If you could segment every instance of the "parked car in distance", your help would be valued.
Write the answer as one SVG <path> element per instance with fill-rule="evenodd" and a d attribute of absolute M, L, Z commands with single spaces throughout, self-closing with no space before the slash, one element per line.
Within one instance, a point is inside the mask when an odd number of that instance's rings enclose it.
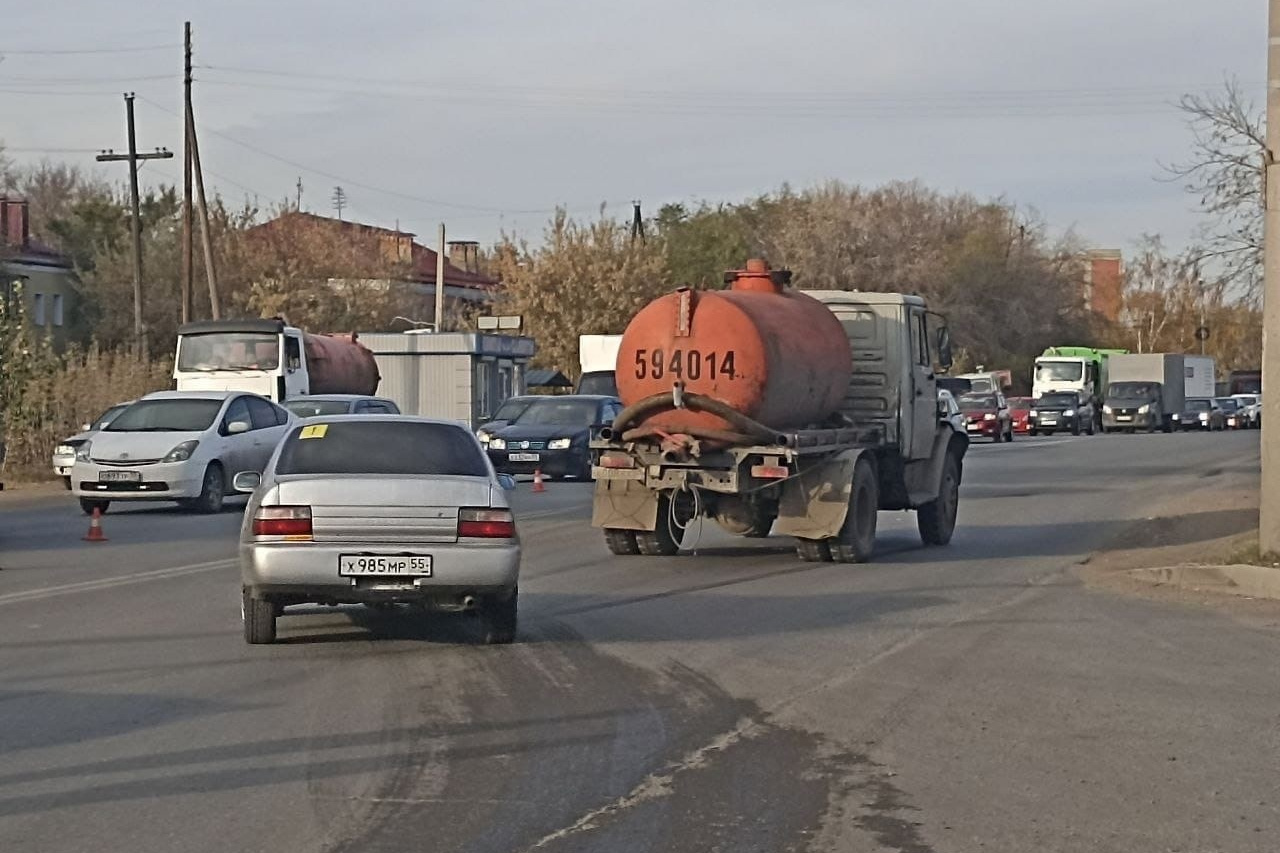
<path fill-rule="evenodd" d="M 1011 397 L 1007 399 L 1015 434 L 1031 434 L 1030 413 L 1033 406 L 1033 398 L 1025 397 Z"/>
<path fill-rule="evenodd" d="M 496 429 L 483 428 L 489 437 L 485 445 L 489 458 L 497 471 L 510 474 L 529 474 L 539 470 L 545 475 L 556 478 L 573 477 L 582 480 L 591 480 L 592 462 L 589 446 L 591 426 L 612 422 L 623 408 L 620 400 L 613 397 L 589 395 L 558 395 L 536 397 L 512 419 Z"/>
<path fill-rule="evenodd" d="M 308 603 L 326 604 L 413 605 L 417 610 L 476 611 L 485 619 L 487 643 L 512 643 L 516 632 L 520 543 L 505 491 L 515 486 L 510 476 L 495 474 L 478 439 L 462 424 L 404 416 L 340 416 L 293 425 L 261 474 L 251 469 L 235 475 L 235 488 L 252 492 L 240 535 L 243 637 L 249 644 L 270 643 L 276 639 L 276 622 L 287 606 Z"/>
<path fill-rule="evenodd" d="M 72 489 L 85 513 L 105 512 L 112 501 L 177 501 L 182 507 L 208 513 L 219 512 L 237 471 L 262 470 L 289 425 L 295 420 L 291 413 L 260 396 L 239 392 L 167 392 L 153 393 L 140 398 L 77 449 Z"/>
<path fill-rule="evenodd" d="M 1244 424 L 1247 428 L 1258 429 L 1261 425 L 1261 399 L 1258 395 L 1246 394 L 1236 394 L 1232 397 L 1238 401 L 1242 408 Z"/>
<path fill-rule="evenodd" d="M 1225 415 L 1214 399 L 1208 398 L 1187 398 L 1185 411 L 1181 415 L 1176 416 L 1180 430 L 1206 430 L 1213 431 L 1225 429 Z"/>
<path fill-rule="evenodd" d="M 128 401 L 112 406 L 92 421 L 82 426 L 82 432 L 65 439 L 55 447 L 52 456 L 52 464 L 55 474 L 63 478 L 64 485 L 69 491 L 72 487 L 72 472 L 77 448 L 90 439 L 98 430 L 102 429 L 134 401 Z"/>
<path fill-rule="evenodd" d="M 953 429 L 964 434 L 966 430 L 966 419 L 964 414 L 960 409 L 953 394 L 945 388 L 937 388 L 939 417 L 951 424 Z"/>
<path fill-rule="evenodd" d="M 286 400 L 281 405 L 299 418 L 305 418 L 343 414 L 401 414 L 398 406 L 392 401 L 384 398 L 362 395 L 331 394 L 327 395 L 310 395 Z"/>
<path fill-rule="evenodd" d="M 1245 409 L 1235 397 L 1215 397 L 1214 402 L 1223 411 L 1226 429 L 1243 429 L 1247 427 Z"/>
<path fill-rule="evenodd" d="M 1013 441 L 1013 432 L 1012 421 L 1007 403 L 1002 394 L 988 394 L 966 394 L 959 397 L 957 402 L 966 419 L 966 433 L 971 436 L 983 436 L 991 438 L 994 442 Z"/>

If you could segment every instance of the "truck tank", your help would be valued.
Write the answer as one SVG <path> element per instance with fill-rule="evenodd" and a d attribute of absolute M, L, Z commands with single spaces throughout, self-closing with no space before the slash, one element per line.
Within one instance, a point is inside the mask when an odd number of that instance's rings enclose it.
<path fill-rule="evenodd" d="M 309 376 L 309 394 L 357 394 L 370 395 L 375 394 L 381 378 L 372 352 L 357 340 L 355 335 L 304 333 L 303 339 Z"/>
<path fill-rule="evenodd" d="M 622 337 L 617 364 L 617 385 L 622 401 L 635 416 L 624 427 L 629 435 L 686 434 L 714 439 L 743 433 L 743 417 L 774 430 L 800 428 L 821 422 L 838 409 L 849 388 L 852 371 L 850 343 L 840 322 L 825 305 L 798 291 L 783 290 L 790 274 L 771 271 L 764 260 L 748 260 L 746 269 L 725 274 L 729 290 L 700 292 L 685 288 L 652 301 L 633 318 Z M 657 395 L 671 394 L 679 383 L 675 398 L 691 393 L 715 402 L 721 413 L 673 405 L 639 406 Z"/>

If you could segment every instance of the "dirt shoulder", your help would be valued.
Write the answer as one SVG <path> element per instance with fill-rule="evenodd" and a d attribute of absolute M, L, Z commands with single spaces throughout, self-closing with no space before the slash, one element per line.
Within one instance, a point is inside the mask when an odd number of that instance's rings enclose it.
<path fill-rule="evenodd" d="M 1220 566 L 1235 561 L 1255 543 L 1258 520 L 1258 492 L 1256 475 L 1214 472 L 1201 479 L 1194 488 L 1181 490 L 1161 503 L 1143 520 L 1136 522 L 1077 568 L 1078 577 L 1091 588 L 1173 603 L 1208 606 L 1256 625 L 1280 629 L 1280 600 L 1267 600 L 1227 594 L 1211 583 L 1199 584 L 1196 579 L 1208 573 L 1188 572 L 1144 572 L 1140 570 L 1174 567 Z"/>

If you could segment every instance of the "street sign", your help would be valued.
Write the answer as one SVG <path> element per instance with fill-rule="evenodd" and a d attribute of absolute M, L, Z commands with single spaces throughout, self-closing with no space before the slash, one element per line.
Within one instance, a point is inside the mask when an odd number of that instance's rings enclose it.
<path fill-rule="evenodd" d="M 1195 339 L 1198 341 L 1207 341 L 1210 337 L 1210 329 L 1206 326 L 1199 326 L 1195 332 Z"/>

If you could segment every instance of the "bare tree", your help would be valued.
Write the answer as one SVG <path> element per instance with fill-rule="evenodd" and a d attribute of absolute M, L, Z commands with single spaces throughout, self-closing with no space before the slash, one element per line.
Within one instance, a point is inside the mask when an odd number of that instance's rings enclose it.
<path fill-rule="evenodd" d="M 1194 137 L 1189 160 L 1163 167 L 1173 180 L 1184 180 L 1186 190 L 1197 197 L 1201 208 L 1210 218 L 1203 235 L 1207 246 L 1200 256 L 1203 261 L 1219 260 L 1224 276 L 1252 303 L 1260 297 L 1264 210 L 1263 184 L 1267 159 L 1263 114 L 1243 91 L 1237 79 L 1228 78 L 1221 93 L 1183 96 L 1179 103 Z"/>

